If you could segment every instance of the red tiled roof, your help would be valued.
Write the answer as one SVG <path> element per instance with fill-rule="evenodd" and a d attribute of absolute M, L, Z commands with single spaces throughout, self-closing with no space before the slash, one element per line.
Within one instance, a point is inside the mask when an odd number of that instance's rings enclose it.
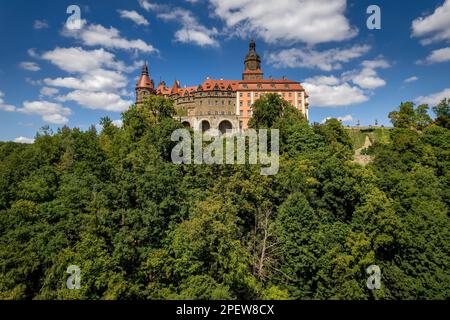
<path fill-rule="evenodd" d="M 142 74 L 136 85 L 136 88 L 145 88 L 154 89 L 153 84 L 148 75 Z"/>
<path fill-rule="evenodd" d="M 178 93 L 179 85 L 177 80 L 174 80 L 174 84 L 172 88 L 171 93 L 174 94 Z"/>
<path fill-rule="evenodd" d="M 214 91 L 216 87 L 217 86 L 220 90 L 227 91 L 230 86 L 232 91 L 237 91 L 237 89 L 239 85 L 239 81 L 237 80 L 220 80 L 208 79 L 203 83 L 201 84 L 201 88 L 205 91 Z"/>
<path fill-rule="evenodd" d="M 299 82 L 297 82 L 285 79 L 277 79 L 279 80 L 271 79 L 257 79 L 253 80 L 249 80 L 241 81 L 240 82 L 238 90 L 241 91 L 287 91 L 285 90 L 294 91 L 303 91 L 304 89 Z"/>
<path fill-rule="evenodd" d="M 292 81 L 287 79 L 258 79 L 241 81 L 243 80 L 222 80 L 208 79 L 199 86 L 193 86 L 181 88 L 179 87 L 179 83 L 175 80 L 173 87 L 169 88 L 162 84 L 157 87 L 157 94 L 166 95 L 171 95 L 178 94 L 181 98 L 187 94 L 189 96 L 198 91 L 213 91 L 217 90 L 222 91 L 226 91 L 230 90 L 235 92 L 238 91 L 304 91 L 304 89 L 299 82 Z"/>
<path fill-rule="evenodd" d="M 179 88 L 177 93 L 181 96 L 185 96 L 187 92 L 188 96 L 189 95 L 194 92 L 197 91 L 197 86 L 190 86 L 192 87 Z"/>

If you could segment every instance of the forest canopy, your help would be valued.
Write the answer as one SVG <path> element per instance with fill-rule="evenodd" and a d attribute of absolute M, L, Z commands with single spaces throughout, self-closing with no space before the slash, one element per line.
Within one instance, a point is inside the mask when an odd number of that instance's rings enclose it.
<path fill-rule="evenodd" d="M 33 144 L 0 143 L 0 299 L 304 299 L 450 299 L 450 100 L 445 100 L 433 108 L 435 119 L 430 118 L 427 105 L 416 106 L 409 101 L 388 115 L 394 125 L 387 141 L 375 141 L 367 151 L 374 161 L 364 167 L 354 162 L 354 147 L 348 131 L 337 119 L 331 119 L 322 124 L 309 124 L 298 111 L 276 96 L 271 95 L 256 102 L 250 125 L 254 128 L 280 129 L 280 170 L 276 176 L 262 176 L 258 165 L 179 165 L 172 163 L 170 156 L 174 143 L 170 138 L 173 131 L 184 126 L 173 118 L 175 111 L 170 100 L 153 96 L 141 107 L 133 106 L 122 115 L 123 126 L 119 128 L 108 118 L 101 119 L 101 133 L 93 127 L 86 131 L 64 127 L 55 132 L 43 127 Z M 72 291 L 66 287 L 67 267 L 75 264 L 81 269 L 81 289 Z M 377 290 L 368 290 L 366 267 L 377 264 L 381 271 L 381 287 Z"/>

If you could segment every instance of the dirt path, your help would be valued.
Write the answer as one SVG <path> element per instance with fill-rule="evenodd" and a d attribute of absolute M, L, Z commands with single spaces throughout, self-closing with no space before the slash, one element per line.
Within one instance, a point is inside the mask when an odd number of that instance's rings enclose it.
<path fill-rule="evenodd" d="M 372 144 L 368 135 L 366 135 L 365 142 L 363 146 L 364 147 L 358 148 L 360 149 L 355 150 L 355 157 L 354 162 L 365 166 L 366 165 L 370 163 L 373 159 L 372 156 L 367 155 L 363 155 L 361 154 L 362 150 L 369 148 Z"/>

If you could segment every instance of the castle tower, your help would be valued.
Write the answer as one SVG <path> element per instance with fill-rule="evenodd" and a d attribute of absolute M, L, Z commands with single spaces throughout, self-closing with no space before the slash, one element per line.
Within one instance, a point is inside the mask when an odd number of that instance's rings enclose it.
<path fill-rule="evenodd" d="M 150 79 L 149 74 L 148 68 L 147 64 L 144 64 L 141 74 L 140 78 L 137 83 L 136 86 L 136 104 L 140 104 L 143 102 L 144 98 L 150 95 L 152 95 L 156 93 L 153 80 Z"/>
<path fill-rule="evenodd" d="M 245 69 L 243 73 L 243 80 L 262 80 L 264 75 L 261 69 L 261 59 L 259 55 L 257 54 L 255 41 L 252 38 L 249 45 L 249 51 L 245 59 Z"/>

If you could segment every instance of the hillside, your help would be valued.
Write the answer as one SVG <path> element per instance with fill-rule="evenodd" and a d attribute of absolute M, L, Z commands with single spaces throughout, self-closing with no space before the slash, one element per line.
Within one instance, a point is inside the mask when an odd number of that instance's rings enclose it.
<path fill-rule="evenodd" d="M 376 142 L 386 143 L 390 143 L 390 134 L 393 128 L 379 127 L 346 127 L 349 135 L 352 141 L 354 149 L 358 149 L 363 147 L 365 143 L 366 136 L 368 136 L 372 144 Z"/>

